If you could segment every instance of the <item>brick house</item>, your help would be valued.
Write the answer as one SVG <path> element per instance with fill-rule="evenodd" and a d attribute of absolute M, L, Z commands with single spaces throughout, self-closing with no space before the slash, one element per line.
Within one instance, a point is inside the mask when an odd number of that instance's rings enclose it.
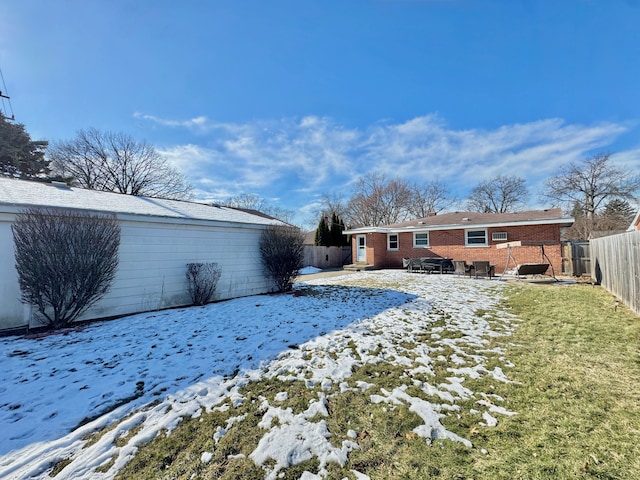
<path fill-rule="evenodd" d="M 562 258 L 560 233 L 561 228 L 572 226 L 574 218 L 562 216 L 561 208 L 508 213 L 454 212 L 417 219 L 387 226 L 354 228 L 344 232 L 352 236 L 352 254 L 357 263 L 369 265 L 375 268 L 402 268 L 402 258 L 432 257 L 464 260 L 469 263 L 475 260 L 487 260 L 494 264 L 496 273 L 504 272 L 507 259 L 507 250 L 497 248 L 498 244 L 506 242 L 522 242 L 522 246 L 514 248 L 512 254 L 518 263 L 541 263 L 542 246 L 555 271 L 561 272 Z"/>

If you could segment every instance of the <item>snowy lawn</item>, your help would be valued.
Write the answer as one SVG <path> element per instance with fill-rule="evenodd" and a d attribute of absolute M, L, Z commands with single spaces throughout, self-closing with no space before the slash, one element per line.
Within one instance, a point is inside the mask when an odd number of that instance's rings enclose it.
<path fill-rule="evenodd" d="M 297 285 L 297 294 L 256 296 L 197 307 L 136 315 L 108 322 L 92 324 L 78 330 L 34 338 L 5 338 L 0 340 L 1 375 L 0 398 L 0 478 L 46 478 L 56 463 L 56 479 L 112 478 L 133 458 L 139 448 L 162 432 L 172 432 L 184 418 L 197 418 L 211 411 L 227 415 L 208 446 L 203 445 L 197 468 L 205 468 L 214 456 L 215 447 L 233 426 L 245 423 L 246 414 L 233 413 L 247 407 L 243 389 L 253 382 L 273 379 L 295 387 L 299 382 L 311 395 L 304 408 L 294 408 L 286 387 L 271 396 L 252 400 L 254 415 L 260 414 L 259 439 L 251 451 L 235 451 L 229 458 L 254 464 L 266 479 L 276 479 L 285 469 L 314 459 L 313 471 L 303 471 L 301 479 L 327 478 L 331 465 L 343 466 L 367 433 L 346 427 L 343 433 L 331 432 L 327 409 L 330 402 L 349 392 L 366 392 L 371 404 L 381 406 L 392 416 L 402 408 L 418 416 L 420 424 L 408 432 L 428 443 L 443 439 L 467 448 L 474 448 L 469 436 L 446 428 L 444 418 L 463 415 L 474 417 L 477 428 L 493 428 L 503 417 L 517 414 L 492 390 L 492 383 L 508 382 L 509 361 L 495 339 L 511 334 L 519 320 L 499 307 L 501 282 L 440 275 L 407 274 L 404 270 L 359 273 Z M 398 369 L 387 378 L 376 371 L 369 379 L 353 375 L 382 362 Z M 484 379 L 487 390 L 474 392 L 466 384 Z M 352 478 L 369 478 L 353 468 Z"/>

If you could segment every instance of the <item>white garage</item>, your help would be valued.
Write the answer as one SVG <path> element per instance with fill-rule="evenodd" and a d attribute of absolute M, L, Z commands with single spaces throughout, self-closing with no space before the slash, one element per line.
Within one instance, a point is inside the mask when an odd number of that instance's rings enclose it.
<path fill-rule="evenodd" d="M 0 307 L 0 331 L 39 326 L 30 306 L 21 303 L 17 272 L 15 266 L 13 237 L 11 226 L 17 214 L 28 208 L 38 206 L 84 210 L 100 213 L 114 214 L 120 223 L 121 233 L 118 270 L 110 291 L 102 299 L 83 314 L 80 320 L 102 318 L 179 306 L 190 304 L 185 274 L 187 262 L 217 262 L 222 272 L 213 300 L 219 300 L 264 293 L 274 290 L 271 281 L 263 275 L 258 246 L 261 233 L 268 225 L 281 224 L 278 220 L 252 212 L 232 208 L 180 201 L 141 197 L 69 187 L 59 183 L 42 183 L 4 178 L 0 178 Z"/>

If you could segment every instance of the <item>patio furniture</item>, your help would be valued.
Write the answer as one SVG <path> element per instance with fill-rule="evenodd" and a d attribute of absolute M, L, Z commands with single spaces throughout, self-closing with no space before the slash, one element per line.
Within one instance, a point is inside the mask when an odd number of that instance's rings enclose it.
<path fill-rule="evenodd" d="M 516 265 L 515 271 L 517 276 L 522 275 L 544 275 L 551 264 L 545 263 L 526 263 Z"/>
<path fill-rule="evenodd" d="M 403 258 L 403 268 L 406 268 L 408 272 L 418 271 L 421 273 L 431 273 L 436 272 L 440 273 L 453 272 L 454 268 L 452 259 L 436 257 L 422 257 L 420 258 Z"/>
<path fill-rule="evenodd" d="M 550 277 L 557 281 L 554 269 L 550 259 L 545 252 L 544 245 L 551 243 L 546 241 L 534 242 L 514 241 L 497 245 L 497 249 L 507 249 L 507 259 L 504 271 L 502 275 L 507 274 L 515 275 L 517 279 L 522 275 L 545 275 L 550 266 L 551 272 Z M 527 263 L 521 264 L 517 263 L 512 251 L 515 248 L 525 246 L 539 246 L 541 253 L 541 263 Z M 512 262 L 514 267 L 510 268 Z"/>
<path fill-rule="evenodd" d="M 495 266 L 491 265 L 489 261 L 473 261 L 473 272 L 476 279 L 480 276 L 486 276 L 490 278 L 494 277 L 494 272 Z"/>
<path fill-rule="evenodd" d="M 453 273 L 456 274 L 462 275 L 471 274 L 472 266 L 472 265 L 467 264 L 466 261 L 462 260 L 453 260 L 454 269 Z"/>
<path fill-rule="evenodd" d="M 403 258 L 403 268 L 406 268 L 408 272 L 416 271 L 421 271 L 422 267 L 420 259 L 412 258 Z"/>

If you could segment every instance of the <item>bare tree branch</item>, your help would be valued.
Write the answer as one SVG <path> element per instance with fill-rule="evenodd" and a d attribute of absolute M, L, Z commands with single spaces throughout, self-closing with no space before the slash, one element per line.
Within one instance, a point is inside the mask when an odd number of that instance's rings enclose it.
<path fill-rule="evenodd" d="M 412 189 L 412 193 L 413 197 L 408 206 L 408 210 L 411 216 L 418 218 L 423 218 L 433 214 L 437 214 L 449 207 L 457 200 L 449 195 L 448 188 L 444 183 L 437 181 L 432 181 L 420 186 L 415 185 Z"/>
<path fill-rule="evenodd" d="M 472 190 L 467 200 L 467 205 L 470 210 L 489 213 L 504 213 L 514 211 L 521 206 L 526 204 L 528 197 L 528 191 L 525 185 L 525 180 L 519 177 L 500 175 L 499 176 L 483 181 Z"/>
<path fill-rule="evenodd" d="M 192 190 L 185 177 L 158 154 L 154 148 L 145 142 L 138 142 L 125 133 L 101 132 L 92 128 L 88 130 L 80 130 L 75 139 L 56 143 L 52 148 L 49 154 L 54 172 L 64 177 L 72 177 L 75 184 L 84 188 L 122 193 L 132 195 L 176 199 L 188 199 Z"/>
<path fill-rule="evenodd" d="M 247 193 L 243 193 L 229 198 L 223 202 L 225 206 L 242 209 L 254 210 L 276 218 L 287 223 L 291 222 L 295 212 L 290 210 L 284 209 L 271 204 L 259 195 Z"/>
<path fill-rule="evenodd" d="M 548 179 L 546 183 L 547 189 L 542 195 L 557 204 L 563 204 L 568 207 L 577 205 L 589 219 L 594 217 L 607 200 L 636 200 L 635 194 L 640 187 L 640 176 L 629 171 L 610 165 L 610 153 L 599 153 L 578 163 L 572 162 L 565 166 L 560 167 L 556 175 Z"/>
<path fill-rule="evenodd" d="M 376 226 L 392 224 L 408 219 L 410 215 L 409 208 L 412 197 L 412 192 L 408 182 L 401 179 L 388 179 L 385 175 L 374 172 L 359 179 L 354 189 L 355 195 L 349 201 L 347 207 L 348 217 L 351 227 L 366 226 Z"/>

